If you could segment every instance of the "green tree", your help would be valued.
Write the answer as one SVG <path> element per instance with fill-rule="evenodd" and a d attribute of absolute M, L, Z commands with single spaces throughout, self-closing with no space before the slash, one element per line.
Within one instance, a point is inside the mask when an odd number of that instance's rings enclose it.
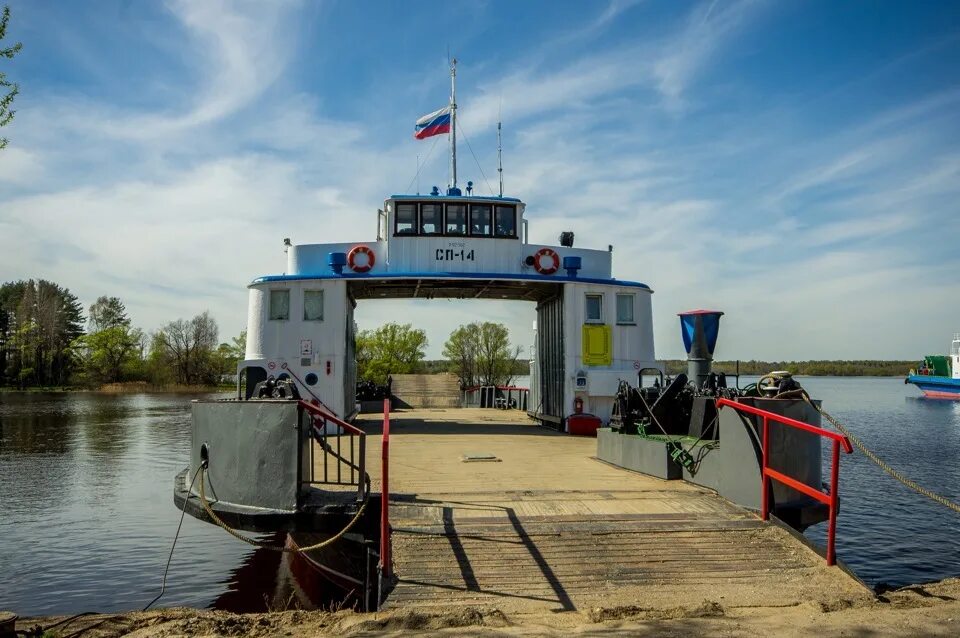
<path fill-rule="evenodd" d="M 101 383 L 111 383 L 125 380 L 125 374 L 139 363 L 143 334 L 141 330 L 124 325 L 116 325 L 78 338 L 77 348 L 82 354 L 84 369 L 89 380 Z"/>
<path fill-rule="evenodd" d="M 503 324 L 490 322 L 465 324 L 454 331 L 444 346 L 443 355 L 449 360 L 463 387 L 472 387 L 478 385 L 505 385 L 511 383 L 519 356 L 522 351 L 520 347 L 511 348 L 509 340 L 509 331 Z"/>
<path fill-rule="evenodd" d="M 0 337 L 3 352 L 1 373 L 5 383 L 14 382 L 20 387 L 31 385 L 67 385 L 77 360 L 71 345 L 83 332 L 84 320 L 80 303 L 70 291 L 46 280 L 29 280 L 4 284 L 0 289 Z"/>
<path fill-rule="evenodd" d="M 428 344 L 426 333 L 420 329 L 414 329 L 411 324 L 387 323 L 374 331 L 370 330 L 359 331 L 356 338 L 356 358 L 358 366 L 358 377 L 364 380 L 383 384 L 391 374 L 413 373 L 425 356 L 425 349 Z"/>
<path fill-rule="evenodd" d="M 217 367 L 219 374 L 228 375 L 235 375 L 237 372 L 237 365 L 245 356 L 247 330 L 242 330 L 239 336 L 231 338 L 231 343 L 221 343 L 216 350 Z"/>
<path fill-rule="evenodd" d="M 4 72 L 0 71 L 0 128 L 12 122 L 15 112 L 11 108 L 14 99 L 19 92 L 19 85 L 8 81 Z M 4 48 L 0 45 L 0 58 L 12 59 L 22 49 L 22 43 L 18 42 L 11 46 Z M 10 14 L 9 7 L 5 6 L 0 17 L 0 43 L 5 38 Z M 0 149 L 5 148 L 9 142 L 6 138 L 0 138 Z"/>
<path fill-rule="evenodd" d="M 218 381 L 219 371 L 217 365 L 216 351 L 218 338 L 218 327 L 215 320 L 206 311 L 190 320 L 180 319 L 169 323 L 153 335 L 151 353 L 151 368 L 156 372 L 158 367 L 172 367 L 177 383 L 190 385 L 213 384 Z"/>
<path fill-rule="evenodd" d="M 91 332 L 96 332 L 114 327 L 123 326 L 129 327 L 130 320 L 126 312 L 125 306 L 119 298 L 115 297 L 100 296 L 97 301 L 89 307 L 89 328 Z"/>

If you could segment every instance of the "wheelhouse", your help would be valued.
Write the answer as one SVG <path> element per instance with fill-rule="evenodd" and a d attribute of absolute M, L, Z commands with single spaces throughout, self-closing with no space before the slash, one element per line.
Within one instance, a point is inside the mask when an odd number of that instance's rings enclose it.
<path fill-rule="evenodd" d="M 500 197 L 444 196 L 438 194 L 425 196 L 394 196 L 385 201 L 378 228 L 378 241 L 391 237 L 401 238 L 414 237 L 441 237 L 514 240 L 521 239 L 521 229 L 527 229 L 523 219 L 524 205 L 520 200 Z"/>

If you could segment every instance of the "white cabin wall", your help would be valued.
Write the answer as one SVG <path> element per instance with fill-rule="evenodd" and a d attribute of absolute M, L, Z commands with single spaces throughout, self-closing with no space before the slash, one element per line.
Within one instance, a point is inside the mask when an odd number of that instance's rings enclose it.
<path fill-rule="evenodd" d="M 268 375 L 279 376 L 288 368 L 303 382 L 311 371 L 317 375 L 318 381 L 306 391 L 300 386 L 301 395 L 310 399 L 310 391 L 340 416 L 352 412 L 353 406 L 346 406 L 343 394 L 344 376 L 355 363 L 346 361 L 346 333 L 349 301 L 346 292 L 346 282 L 342 280 L 286 280 L 253 284 L 251 288 L 248 322 L 248 339 L 245 365 L 256 364 L 267 368 Z M 269 298 L 270 290 L 290 290 L 290 320 L 269 320 Z M 307 321 L 303 319 L 304 294 L 305 290 L 323 290 L 323 321 Z"/>
<path fill-rule="evenodd" d="M 257 360 L 265 358 L 264 339 L 264 325 L 267 315 L 266 307 L 268 300 L 268 295 L 262 287 L 251 286 L 249 290 L 246 347 L 245 352 L 245 360 Z"/>
<path fill-rule="evenodd" d="M 638 368 L 660 366 L 655 359 L 652 323 L 651 291 L 642 287 L 583 283 L 567 283 L 564 288 L 564 332 L 566 375 L 565 392 L 568 414 L 573 412 L 573 401 L 578 396 L 584 400 L 584 411 L 599 416 L 606 424 L 611 416 L 614 397 L 620 380 L 626 380 L 636 386 Z M 613 361 L 609 366 L 588 366 L 583 363 L 582 350 L 582 328 L 586 321 L 586 294 L 602 295 L 602 323 L 611 327 Z M 617 293 L 634 295 L 634 325 L 617 325 L 616 298 Z M 586 390 L 578 390 L 576 386 L 577 373 L 582 370 L 586 373 L 588 386 Z"/>

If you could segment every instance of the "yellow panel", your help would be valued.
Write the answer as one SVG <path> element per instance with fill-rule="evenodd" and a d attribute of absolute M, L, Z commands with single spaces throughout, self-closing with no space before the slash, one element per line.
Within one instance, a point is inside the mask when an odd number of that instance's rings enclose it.
<path fill-rule="evenodd" d="M 582 357 L 584 365 L 591 366 L 608 366 L 612 364 L 612 331 L 610 325 L 600 324 L 584 324 L 582 328 Z"/>

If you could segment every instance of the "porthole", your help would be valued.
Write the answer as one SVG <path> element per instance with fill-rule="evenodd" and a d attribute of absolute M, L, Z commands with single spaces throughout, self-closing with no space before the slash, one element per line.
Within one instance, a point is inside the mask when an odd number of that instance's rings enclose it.
<path fill-rule="evenodd" d="M 316 373 L 310 372 L 305 377 L 305 383 L 310 386 L 315 386 L 318 381 L 318 377 Z"/>

